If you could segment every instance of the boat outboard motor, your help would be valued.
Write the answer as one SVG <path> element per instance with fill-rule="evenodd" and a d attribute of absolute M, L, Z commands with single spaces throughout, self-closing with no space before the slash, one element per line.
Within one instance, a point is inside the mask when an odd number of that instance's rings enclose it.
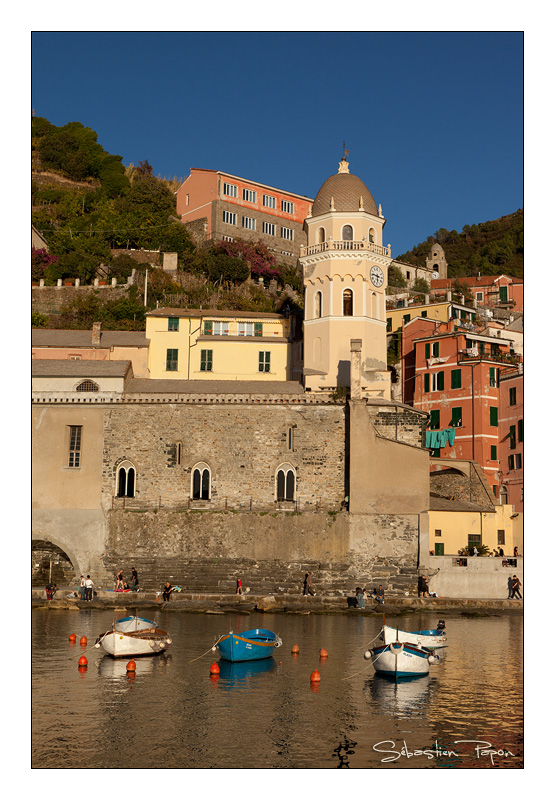
<path fill-rule="evenodd" d="M 437 630 L 444 630 L 446 626 L 445 625 L 445 621 L 443 620 L 439 620 L 437 624 Z"/>

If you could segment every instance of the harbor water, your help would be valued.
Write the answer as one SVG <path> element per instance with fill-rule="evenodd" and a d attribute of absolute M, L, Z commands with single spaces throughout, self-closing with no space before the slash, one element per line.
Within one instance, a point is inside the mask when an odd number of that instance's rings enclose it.
<path fill-rule="evenodd" d="M 114 659 L 93 646 L 98 635 L 112 626 L 113 610 L 53 611 L 37 609 L 32 612 L 32 767 L 42 769 L 78 768 L 295 769 L 373 768 L 386 769 L 523 769 L 523 620 L 521 615 L 444 615 L 448 644 L 428 675 L 397 683 L 376 675 L 371 664 L 362 657 L 366 649 L 376 645 L 383 618 L 379 616 L 292 614 L 198 614 L 157 610 L 144 614 L 170 633 L 173 643 L 167 654 L 136 659 L 136 672 L 127 672 L 128 659 Z M 284 642 L 271 658 L 245 665 L 224 663 L 210 647 L 222 633 L 246 631 L 257 626 L 277 631 Z M 426 612 L 388 619 L 388 623 L 409 630 L 435 628 L 438 618 Z M 209 674 L 214 661 L 220 665 L 220 675 Z M 77 666 L 83 653 L 89 661 L 85 669 Z M 310 681 L 314 671 L 321 675 L 318 684 Z M 76 644 L 69 643 L 70 634 L 76 634 Z"/>

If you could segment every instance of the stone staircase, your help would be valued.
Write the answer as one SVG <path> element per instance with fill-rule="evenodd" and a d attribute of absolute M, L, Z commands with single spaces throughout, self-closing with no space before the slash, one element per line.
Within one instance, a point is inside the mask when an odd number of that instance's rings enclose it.
<path fill-rule="evenodd" d="M 318 562 L 287 563 L 276 561 L 260 561 L 241 559 L 220 559 L 190 560 L 158 557 L 119 561 L 105 557 L 104 564 L 108 574 L 114 575 L 123 566 L 125 580 L 130 580 L 131 568 L 135 567 L 139 575 L 139 587 L 146 592 L 159 591 L 166 581 L 181 587 L 185 592 L 201 594 L 214 593 L 235 594 L 236 579 L 240 577 L 244 590 L 255 595 L 282 594 L 302 595 L 305 572 L 311 571 L 313 585 L 317 593 L 344 595 L 349 594 L 358 586 L 371 590 L 381 583 L 389 595 L 404 596 L 406 591 L 412 595 L 416 593 L 417 573 L 416 568 L 401 568 L 385 565 L 377 566 L 365 574 L 354 574 L 354 569 L 345 564 L 325 564 Z M 115 580 L 101 583 L 98 588 L 114 589 Z"/>

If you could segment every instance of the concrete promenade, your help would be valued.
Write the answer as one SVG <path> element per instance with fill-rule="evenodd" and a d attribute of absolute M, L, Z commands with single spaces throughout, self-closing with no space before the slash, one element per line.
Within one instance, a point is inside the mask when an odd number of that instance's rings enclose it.
<path fill-rule="evenodd" d="M 221 614 L 228 613 L 249 614 L 253 612 L 273 613 L 374 615 L 403 615 L 418 612 L 430 612 L 435 614 L 460 613 L 487 614 L 510 613 L 523 613 L 523 600 L 484 598 L 471 599 L 451 597 L 426 598 L 410 597 L 391 597 L 382 605 L 368 598 L 365 609 L 347 608 L 347 596 L 327 595 L 308 596 L 285 594 L 260 596 L 248 595 L 174 593 L 169 602 L 163 602 L 156 592 L 118 593 L 111 591 L 99 591 L 98 596 L 89 602 L 67 597 L 71 590 L 59 589 L 52 601 L 48 601 L 44 589 L 32 588 L 32 608 L 40 608 L 49 610 L 112 609 L 123 615 L 137 612 L 140 616 L 150 610 L 161 609 L 166 611 Z"/>

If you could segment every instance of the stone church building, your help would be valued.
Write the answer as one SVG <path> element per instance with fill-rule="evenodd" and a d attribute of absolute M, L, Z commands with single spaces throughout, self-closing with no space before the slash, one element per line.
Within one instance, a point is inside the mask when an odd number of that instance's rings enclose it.
<path fill-rule="evenodd" d="M 190 591 L 233 591 L 237 574 L 253 592 L 299 591 L 303 572 L 310 568 L 320 589 L 350 590 L 356 585 L 383 585 L 389 593 L 414 592 L 420 562 L 428 553 L 428 513 L 430 506 L 430 459 L 424 443 L 427 414 L 392 400 L 386 354 L 385 292 L 391 252 L 383 243 L 384 215 L 369 191 L 343 158 L 338 172 L 323 183 L 306 221 L 307 245 L 301 252 L 305 294 L 303 382 L 145 379 L 135 377 L 130 361 L 33 360 L 32 390 L 33 474 L 33 581 L 43 586 L 45 560 L 55 561 L 68 581 L 88 572 L 99 587 L 111 589 L 116 569 L 137 567 L 143 589 L 158 589 L 166 579 Z"/>

